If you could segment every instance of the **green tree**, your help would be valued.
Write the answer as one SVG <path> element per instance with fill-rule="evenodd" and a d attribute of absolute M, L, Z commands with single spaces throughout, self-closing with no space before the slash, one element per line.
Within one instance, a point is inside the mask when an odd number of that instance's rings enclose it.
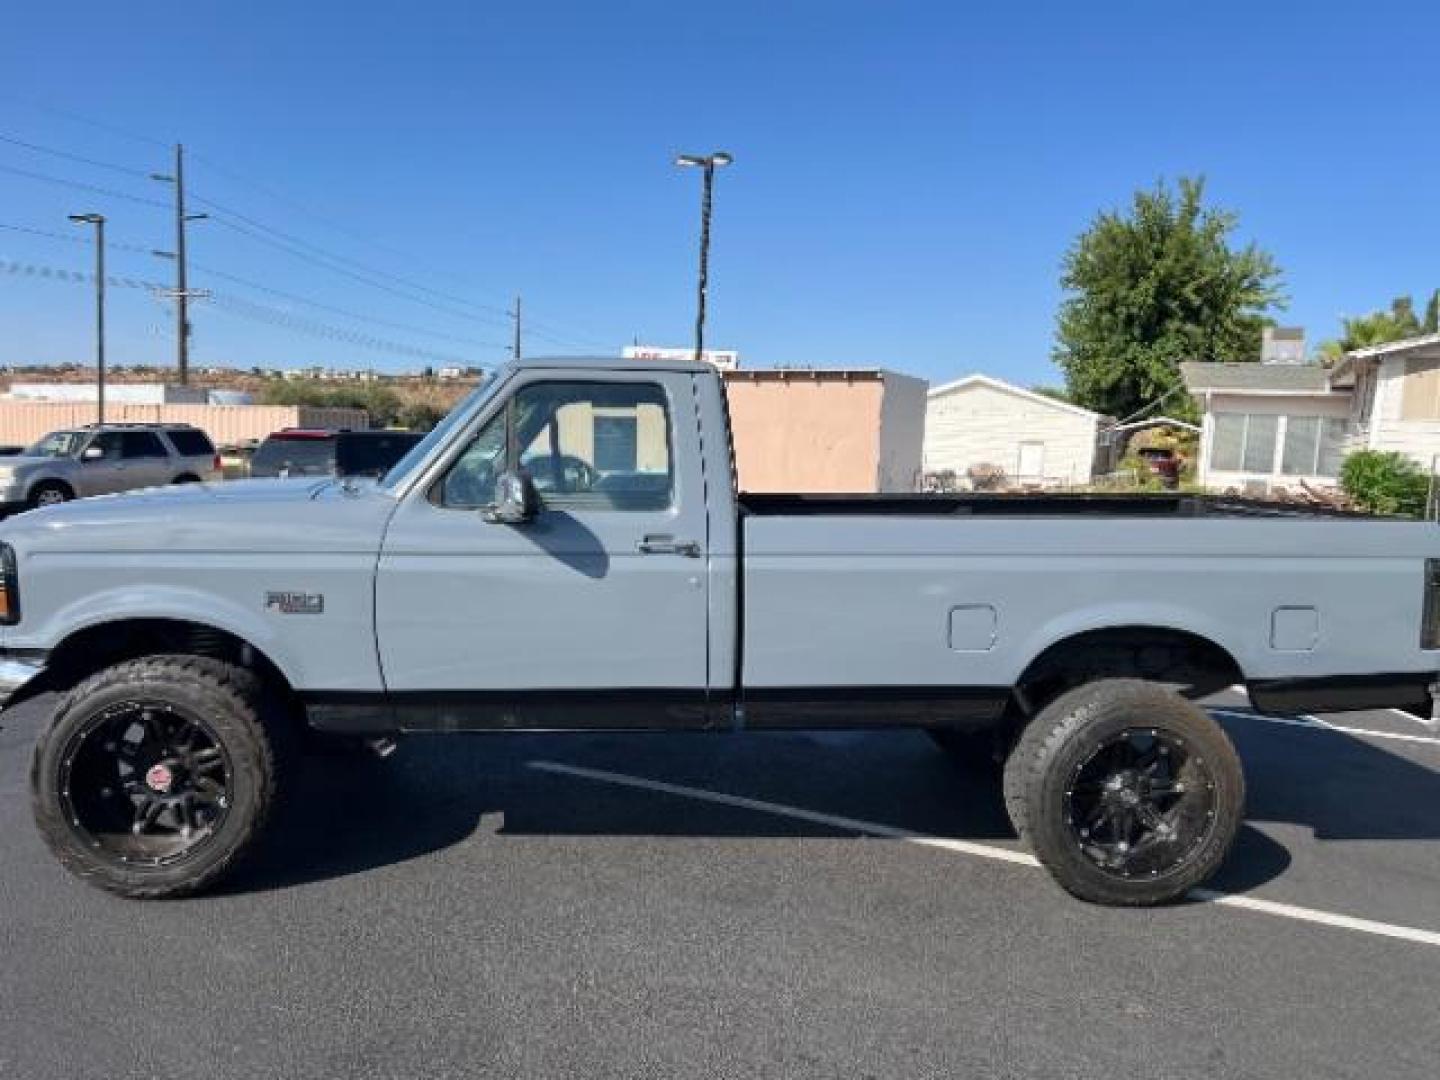
<path fill-rule="evenodd" d="M 1180 394 L 1180 361 L 1257 361 L 1267 312 L 1284 305 L 1280 272 L 1270 255 L 1252 244 L 1236 249 L 1229 240 L 1239 221 L 1232 212 L 1205 206 L 1203 178 L 1181 178 L 1175 190 L 1164 182 L 1135 194 L 1129 212 L 1104 211 L 1065 254 L 1061 286 L 1070 293 L 1059 311 L 1055 359 L 1064 372 L 1071 401 L 1117 418 L 1127 416 L 1161 399 L 1171 399 L 1167 411 L 1184 411 L 1188 402 Z"/>
<path fill-rule="evenodd" d="M 1413 299 L 1408 295 L 1394 298 L 1388 310 L 1374 311 L 1362 316 L 1342 319 L 1342 332 L 1340 338 L 1324 342 L 1320 347 L 1321 355 L 1328 361 L 1332 361 L 1349 351 L 1401 340 L 1435 331 L 1429 328 L 1440 313 L 1437 309 L 1440 296 L 1439 291 L 1431 297 L 1424 321 L 1416 316 Z"/>

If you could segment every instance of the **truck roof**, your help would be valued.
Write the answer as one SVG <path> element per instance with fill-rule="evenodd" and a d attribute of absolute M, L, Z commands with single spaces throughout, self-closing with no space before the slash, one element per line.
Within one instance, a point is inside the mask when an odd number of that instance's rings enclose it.
<path fill-rule="evenodd" d="M 514 367 L 522 369 L 551 368 L 570 368 L 639 371 L 664 371 L 694 373 L 709 373 L 717 370 L 705 361 L 664 359 L 650 360 L 634 360 L 617 357 L 587 356 L 555 356 L 551 357 L 525 357 L 511 363 Z"/>

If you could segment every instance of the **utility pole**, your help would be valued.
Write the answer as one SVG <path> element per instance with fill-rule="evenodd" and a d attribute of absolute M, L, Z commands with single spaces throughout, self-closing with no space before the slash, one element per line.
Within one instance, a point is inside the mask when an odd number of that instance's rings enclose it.
<path fill-rule="evenodd" d="M 522 339 L 522 297 L 517 294 L 513 311 L 508 313 L 514 321 L 514 329 L 513 344 L 511 348 L 513 359 L 517 361 L 521 359 Z"/>
<path fill-rule="evenodd" d="M 699 266 L 695 336 L 695 361 L 703 360 L 704 333 L 708 284 L 708 262 L 714 174 L 717 168 L 732 164 L 733 156 L 720 150 L 709 155 L 679 155 L 674 162 L 682 167 L 699 167 L 703 169 Z"/>
<path fill-rule="evenodd" d="M 151 174 L 152 179 L 173 184 L 175 193 L 175 251 L 154 253 L 160 256 L 174 259 L 176 264 L 176 285 L 172 294 L 176 304 L 176 355 L 178 378 L 180 385 L 188 385 L 189 373 L 189 347 L 190 326 L 188 318 L 188 300 L 198 294 L 189 292 L 187 284 L 186 227 L 188 222 L 208 218 L 207 213 L 187 214 L 185 210 L 184 167 L 183 144 L 176 143 L 173 174 Z"/>
<path fill-rule="evenodd" d="M 105 421 L 105 395 L 106 373 L 105 348 L 105 252 L 104 235 L 105 217 L 97 213 L 69 215 L 70 221 L 81 224 L 91 224 L 95 226 L 96 260 L 95 265 L 96 301 L 96 351 L 97 373 L 97 423 L 103 425 Z"/>

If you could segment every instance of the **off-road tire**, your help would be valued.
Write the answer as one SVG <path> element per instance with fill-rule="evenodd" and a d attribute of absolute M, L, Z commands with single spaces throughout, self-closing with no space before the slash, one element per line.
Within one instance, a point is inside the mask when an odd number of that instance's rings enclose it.
<path fill-rule="evenodd" d="M 65 484 L 57 481 L 41 481 L 30 491 L 27 501 L 30 508 L 38 508 L 44 505 L 53 505 L 57 503 L 43 501 L 44 494 L 59 495 L 59 502 L 67 502 L 73 500 L 75 496 L 73 491 Z"/>
<path fill-rule="evenodd" d="M 41 836 L 60 863 L 83 880 L 114 893 L 134 899 L 172 898 L 192 894 L 214 884 L 234 869 L 252 849 L 275 805 L 278 776 L 277 729 L 265 723 L 260 683 L 251 672 L 219 660 L 187 655 L 156 655 L 119 663 L 86 679 L 67 694 L 36 744 L 31 770 L 32 808 Z M 201 717 L 227 753 L 231 762 L 230 801 L 223 822 L 205 844 L 174 862 L 159 866 L 123 864 L 92 849 L 67 821 L 58 784 L 66 746 L 85 729 L 86 722 L 108 706 L 136 698 L 169 702 Z"/>
<path fill-rule="evenodd" d="M 1180 695 L 1157 684 L 1131 678 L 1092 682 L 1063 694 L 1043 708 L 1024 729 L 1004 768 L 1005 807 L 1014 827 L 1052 877 L 1067 891 L 1085 901 L 1118 906 L 1151 906 L 1173 901 L 1210 877 L 1225 860 L 1243 818 L 1244 778 L 1239 759 L 1226 733 L 1204 711 Z M 1104 871 L 1080 853 L 1065 817 L 1065 789 L 1076 769 L 1104 740 L 1128 729 L 1158 729 L 1181 738 L 1201 755 L 1213 780 L 1213 820 L 1185 861 L 1156 877 L 1122 879 Z"/>

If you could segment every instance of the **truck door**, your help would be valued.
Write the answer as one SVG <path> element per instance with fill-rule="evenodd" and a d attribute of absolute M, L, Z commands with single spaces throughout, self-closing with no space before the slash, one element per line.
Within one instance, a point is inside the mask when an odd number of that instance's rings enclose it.
<path fill-rule="evenodd" d="M 708 726 L 706 512 L 692 376 L 680 373 L 595 372 L 595 377 L 537 369 L 521 372 L 478 419 L 470 435 L 405 496 L 392 519 L 379 562 L 376 590 L 377 635 L 385 683 L 407 727 L 583 727 Z M 488 523 L 482 516 L 500 472 L 518 467 L 528 470 L 540 494 L 541 508 L 534 521 L 519 525 Z"/>

